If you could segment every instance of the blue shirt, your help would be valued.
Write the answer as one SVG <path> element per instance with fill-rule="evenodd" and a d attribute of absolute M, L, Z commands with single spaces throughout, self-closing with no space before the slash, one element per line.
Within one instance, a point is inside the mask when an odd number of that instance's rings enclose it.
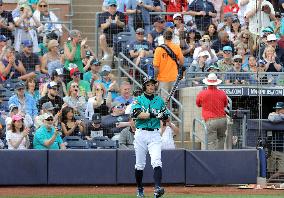
<path fill-rule="evenodd" d="M 135 10 L 137 10 L 135 9 L 141 10 L 142 14 L 142 16 L 144 24 L 150 25 L 150 13 L 149 15 L 150 10 L 146 9 L 143 7 L 137 6 L 137 1 L 135 0 L 128 0 L 128 2 L 126 8 L 126 9 Z M 130 14 L 128 15 L 129 17 L 129 24 L 133 26 L 133 24 L 134 14 Z M 144 5 L 149 5 L 153 6 L 153 1 L 151 0 L 143 0 Z"/>
<path fill-rule="evenodd" d="M 14 95 L 10 97 L 8 102 L 9 106 L 12 104 L 14 104 L 20 108 L 18 109 L 24 109 L 24 113 L 26 113 L 30 115 L 33 118 L 38 115 L 38 110 L 36 106 L 36 102 L 34 98 L 29 94 L 25 93 L 25 104 L 21 104 L 17 95 Z M 22 106 L 23 105 L 25 106 Z"/>
<path fill-rule="evenodd" d="M 48 147 L 47 148 L 44 144 L 44 142 L 50 139 L 53 135 L 55 131 L 54 127 L 51 128 L 51 132 L 50 130 L 49 132 L 45 125 L 44 125 L 37 129 L 33 140 L 33 145 L 34 149 L 60 149 L 60 145 L 64 142 L 63 141 L 59 134 L 57 136 L 53 144 Z"/>
<path fill-rule="evenodd" d="M 131 104 L 133 101 L 133 97 L 131 97 L 127 100 L 122 96 L 118 96 L 112 101 L 121 103 L 126 104 Z"/>

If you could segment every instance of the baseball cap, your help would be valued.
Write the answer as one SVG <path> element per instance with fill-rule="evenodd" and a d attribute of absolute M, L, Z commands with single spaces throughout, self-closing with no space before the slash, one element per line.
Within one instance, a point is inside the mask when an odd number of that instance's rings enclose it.
<path fill-rule="evenodd" d="M 173 22 L 166 22 L 165 27 L 168 28 L 174 28 L 174 26 L 175 26 Z"/>
<path fill-rule="evenodd" d="M 47 120 L 49 118 L 53 118 L 53 115 L 49 113 L 44 113 L 42 116 L 44 120 Z"/>
<path fill-rule="evenodd" d="M 4 35 L 0 35 L 0 42 L 6 42 L 7 40 L 6 36 Z M 1 4 L 1 3 L 0 2 L 0 4 Z"/>
<path fill-rule="evenodd" d="M 63 71 L 60 67 L 60 69 L 56 69 L 52 71 L 52 77 L 57 76 L 63 75 Z"/>
<path fill-rule="evenodd" d="M 124 108 L 125 104 L 124 106 L 124 103 L 116 102 L 112 102 L 111 107 L 112 108 L 120 108 L 118 109 Z"/>
<path fill-rule="evenodd" d="M 108 6 L 113 5 L 117 5 L 117 1 L 115 0 L 108 0 Z"/>
<path fill-rule="evenodd" d="M 190 28 L 186 31 L 189 33 L 196 32 L 196 28 Z"/>
<path fill-rule="evenodd" d="M 155 16 L 153 20 L 155 22 L 159 22 L 160 23 L 165 22 L 164 18 L 162 18 L 162 17 L 158 15 L 159 16 Z"/>
<path fill-rule="evenodd" d="M 51 32 L 47 34 L 46 37 L 47 39 L 52 40 L 57 40 L 58 39 L 58 35 L 54 32 Z"/>
<path fill-rule="evenodd" d="M 74 74 L 79 73 L 80 73 L 78 69 L 79 68 L 72 68 L 70 71 L 70 76 L 71 78 Z"/>
<path fill-rule="evenodd" d="M 47 87 L 50 89 L 55 86 L 57 86 L 57 83 L 55 81 L 51 81 L 51 83 L 50 81 Z"/>
<path fill-rule="evenodd" d="M 136 31 L 136 33 L 144 33 L 144 29 L 142 28 L 138 28 Z"/>
<path fill-rule="evenodd" d="M 220 70 L 217 64 L 213 64 L 209 66 L 206 71 L 207 71 L 211 70 L 209 69 Z"/>
<path fill-rule="evenodd" d="M 94 113 L 92 117 L 93 124 L 94 123 L 98 123 L 96 124 L 101 123 L 101 114 L 99 113 Z"/>
<path fill-rule="evenodd" d="M 98 59 L 94 59 L 92 60 L 90 65 L 95 65 L 100 66 L 100 61 Z"/>
<path fill-rule="evenodd" d="M 18 82 L 15 88 L 16 90 L 20 89 L 25 88 L 25 85 L 23 81 L 19 81 L 21 82 Z"/>
<path fill-rule="evenodd" d="M 177 13 L 173 15 L 173 19 L 176 19 L 174 18 L 178 17 L 182 18 L 182 15 L 179 13 Z"/>
<path fill-rule="evenodd" d="M 265 28 L 261 31 L 264 33 L 273 33 L 274 32 L 273 29 L 269 26 Z"/>
<path fill-rule="evenodd" d="M 91 56 L 91 52 L 90 51 L 86 51 L 86 57 L 90 57 Z"/>
<path fill-rule="evenodd" d="M 224 46 L 223 49 L 223 51 L 233 51 L 231 46 Z"/>
<path fill-rule="evenodd" d="M 42 108 L 42 109 L 49 110 L 53 110 L 55 108 L 50 100 L 49 102 L 43 103 Z"/>
<path fill-rule="evenodd" d="M 269 34 L 267 37 L 267 41 L 276 41 L 277 39 L 275 34 Z"/>
<path fill-rule="evenodd" d="M 16 107 L 18 110 L 18 106 L 15 104 L 10 104 L 9 107 L 9 111 L 12 112 Z"/>
<path fill-rule="evenodd" d="M 232 22 L 234 23 L 238 22 L 239 23 L 240 22 L 238 18 L 238 17 L 235 16 L 235 18 L 234 16 Z"/>
<path fill-rule="evenodd" d="M 23 42 L 22 40 L 22 45 L 25 47 L 32 47 L 33 46 L 33 42 L 30 40 L 24 40 Z"/>
<path fill-rule="evenodd" d="M 24 118 L 19 114 L 14 115 L 12 117 L 12 121 L 16 121 L 21 120 Z"/>
<path fill-rule="evenodd" d="M 233 60 L 240 59 L 242 60 L 242 56 L 240 55 L 234 55 Z"/>
<path fill-rule="evenodd" d="M 275 106 L 275 107 L 272 108 L 276 109 L 280 109 L 284 108 L 284 102 L 277 102 Z"/>
<path fill-rule="evenodd" d="M 233 13 L 232 12 L 228 12 L 224 14 L 224 18 L 226 18 L 233 17 Z"/>
<path fill-rule="evenodd" d="M 111 72 L 111 67 L 108 65 L 104 65 L 102 68 L 102 73 L 104 71 Z"/>
<path fill-rule="evenodd" d="M 263 60 L 261 59 L 259 59 L 258 62 L 258 64 L 263 64 L 263 65 L 267 63 Z"/>
<path fill-rule="evenodd" d="M 209 57 L 210 55 L 208 51 L 203 51 L 199 53 L 198 56 L 198 57 L 207 56 Z"/>

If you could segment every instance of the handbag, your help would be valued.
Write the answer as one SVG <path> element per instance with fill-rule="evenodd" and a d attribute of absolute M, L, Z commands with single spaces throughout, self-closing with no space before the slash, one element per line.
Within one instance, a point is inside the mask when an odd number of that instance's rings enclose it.
<path fill-rule="evenodd" d="M 135 31 L 139 28 L 144 28 L 144 24 L 142 15 L 142 11 L 141 13 L 138 13 L 138 10 L 136 6 L 136 11 L 134 15 L 133 22 L 133 27 Z"/>

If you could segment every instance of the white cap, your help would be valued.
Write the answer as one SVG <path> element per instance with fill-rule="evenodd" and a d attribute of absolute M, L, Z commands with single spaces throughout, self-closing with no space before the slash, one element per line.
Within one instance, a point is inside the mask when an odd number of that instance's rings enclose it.
<path fill-rule="evenodd" d="M 51 88 L 58 85 L 57 84 L 55 81 L 51 81 L 50 83 L 49 81 L 48 88 Z"/>
<path fill-rule="evenodd" d="M 198 54 L 198 58 L 204 56 L 208 56 L 209 58 L 210 55 L 208 51 L 203 51 Z"/>
<path fill-rule="evenodd" d="M 177 13 L 173 15 L 173 19 L 175 19 L 177 17 L 181 17 L 182 19 L 182 15 L 179 13 Z"/>
<path fill-rule="evenodd" d="M 102 67 L 102 71 L 112 72 L 111 71 L 111 67 L 109 65 L 105 65 Z"/>
<path fill-rule="evenodd" d="M 63 69 L 59 68 L 61 69 L 56 69 L 57 74 L 59 75 L 63 75 Z"/>
<path fill-rule="evenodd" d="M 267 37 L 267 41 L 276 41 L 277 39 L 275 34 L 269 34 Z"/>

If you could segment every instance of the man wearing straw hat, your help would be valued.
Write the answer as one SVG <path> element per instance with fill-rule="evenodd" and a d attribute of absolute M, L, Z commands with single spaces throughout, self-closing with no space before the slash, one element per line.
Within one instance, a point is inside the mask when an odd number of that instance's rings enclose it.
<path fill-rule="evenodd" d="M 196 100 L 196 104 L 198 107 L 202 107 L 202 116 L 206 124 L 208 132 L 208 149 L 211 150 L 224 149 L 225 135 L 227 128 L 227 120 L 226 116 L 225 109 L 228 103 L 226 93 L 223 91 L 218 89 L 216 86 L 222 82 L 222 80 L 218 79 L 215 73 L 211 73 L 202 81 L 209 87 L 201 91 L 197 96 Z"/>

